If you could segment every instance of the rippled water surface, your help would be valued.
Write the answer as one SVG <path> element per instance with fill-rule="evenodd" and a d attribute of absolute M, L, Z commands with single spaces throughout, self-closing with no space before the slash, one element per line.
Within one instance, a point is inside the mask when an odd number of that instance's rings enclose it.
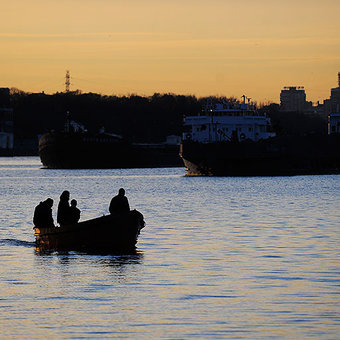
<path fill-rule="evenodd" d="M 283 339 L 340 339 L 340 176 L 253 177 L 241 178 L 219 177 L 184 177 L 184 168 L 104 170 L 42 170 L 38 158 L 0 158 L 0 326 L 2 338 L 94 339 L 98 338 L 143 339 L 226 339 Z M 48 197 L 55 199 L 54 212 L 61 192 L 66 189 L 71 192 L 71 198 L 77 199 L 83 220 L 107 214 L 109 201 L 121 186 L 125 188 L 131 206 L 145 214 L 146 226 L 139 238 L 137 255 L 92 255 L 73 252 L 65 253 L 39 254 L 35 250 L 32 223 L 32 215 L 35 205 Z"/>

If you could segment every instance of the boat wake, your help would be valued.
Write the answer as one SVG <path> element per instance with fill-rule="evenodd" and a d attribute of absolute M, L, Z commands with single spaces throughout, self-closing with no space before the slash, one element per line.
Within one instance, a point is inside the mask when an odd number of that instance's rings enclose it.
<path fill-rule="evenodd" d="M 32 247 L 36 247 L 35 242 L 30 242 L 21 240 L 13 239 L 1 239 L 0 242 L 0 246 L 4 246 L 8 245 L 13 246 Z"/>

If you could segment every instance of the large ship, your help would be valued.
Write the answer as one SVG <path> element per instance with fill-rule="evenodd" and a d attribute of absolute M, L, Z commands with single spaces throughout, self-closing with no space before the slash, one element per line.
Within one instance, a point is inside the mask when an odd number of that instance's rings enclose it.
<path fill-rule="evenodd" d="M 39 141 L 39 155 L 42 163 L 45 168 L 61 169 L 126 168 L 174 167 L 183 165 L 179 153 L 179 144 L 174 140 L 162 143 L 134 143 L 130 142 L 116 134 L 105 132 L 103 129 L 97 133 L 90 133 L 83 126 L 72 120 L 68 120 L 63 132 L 50 132 L 42 135 Z"/>
<path fill-rule="evenodd" d="M 184 117 L 184 130 L 180 153 L 187 171 L 187 175 L 244 176 L 264 176 L 310 174 L 323 174 L 340 173 L 340 134 L 336 133 L 322 135 L 298 136 L 277 136 L 272 130 L 270 119 L 264 114 L 259 114 L 255 108 L 244 100 L 243 103 L 231 104 L 226 102 L 213 105 L 208 105 L 202 113 L 197 115 Z"/>

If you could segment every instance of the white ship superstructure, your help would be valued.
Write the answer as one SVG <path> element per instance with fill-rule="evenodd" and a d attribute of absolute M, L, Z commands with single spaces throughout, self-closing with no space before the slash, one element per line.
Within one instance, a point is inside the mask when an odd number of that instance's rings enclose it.
<path fill-rule="evenodd" d="M 184 119 L 184 127 L 185 131 L 183 135 L 183 140 L 190 140 L 206 144 L 211 143 L 234 140 L 236 138 L 240 141 L 249 139 L 255 141 L 275 136 L 275 133 L 270 131 L 270 119 L 265 116 L 260 114 L 249 104 L 243 103 L 233 106 L 228 103 L 221 103 L 206 109 L 204 113 L 196 116 L 186 116 Z"/>

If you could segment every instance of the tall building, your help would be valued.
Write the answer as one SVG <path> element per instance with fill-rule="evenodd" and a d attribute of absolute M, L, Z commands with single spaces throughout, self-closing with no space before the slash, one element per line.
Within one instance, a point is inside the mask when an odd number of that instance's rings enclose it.
<path fill-rule="evenodd" d="M 324 107 L 325 113 L 329 115 L 331 113 L 340 113 L 340 71 L 338 74 L 338 87 L 334 88 L 331 89 L 331 95 L 329 99 L 324 100 Z"/>
<path fill-rule="evenodd" d="M 284 112 L 304 112 L 312 110 L 312 103 L 306 101 L 306 96 L 305 91 L 303 86 L 290 86 L 288 87 L 284 87 L 280 94 L 280 110 Z"/>

